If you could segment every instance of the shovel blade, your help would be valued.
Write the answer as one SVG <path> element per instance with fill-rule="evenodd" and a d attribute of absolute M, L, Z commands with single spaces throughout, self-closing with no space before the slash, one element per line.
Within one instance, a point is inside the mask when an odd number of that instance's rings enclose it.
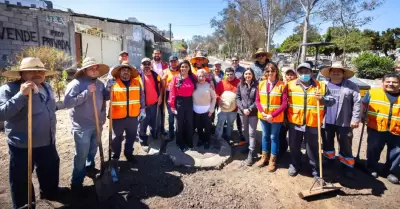
<path fill-rule="evenodd" d="M 306 197 L 316 196 L 321 194 L 325 194 L 326 193 L 340 190 L 342 187 L 334 185 L 330 185 L 332 186 L 328 186 L 316 187 L 310 190 L 310 189 L 305 190 L 298 193 L 298 196 L 303 199 L 308 198 Z"/>
<path fill-rule="evenodd" d="M 113 180 L 113 176 L 112 169 L 107 169 L 100 175 L 96 178 L 94 183 L 96 191 L 98 201 L 100 202 L 104 202 L 114 195 L 118 192 L 118 188 L 115 181 Z"/>

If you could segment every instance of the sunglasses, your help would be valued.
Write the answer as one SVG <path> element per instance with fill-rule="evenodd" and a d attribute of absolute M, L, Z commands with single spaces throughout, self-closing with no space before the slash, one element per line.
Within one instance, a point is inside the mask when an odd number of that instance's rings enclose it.
<path fill-rule="evenodd" d="M 150 66 L 152 64 L 150 63 L 143 63 L 144 66 Z"/>

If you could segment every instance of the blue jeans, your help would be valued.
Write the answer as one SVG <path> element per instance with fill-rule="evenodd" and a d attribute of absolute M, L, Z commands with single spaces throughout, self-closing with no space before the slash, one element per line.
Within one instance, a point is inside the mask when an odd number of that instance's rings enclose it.
<path fill-rule="evenodd" d="M 233 124 L 235 120 L 237 117 L 237 112 L 220 112 L 218 115 L 218 120 L 216 129 L 215 133 L 218 138 L 222 137 L 223 131 L 223 129 L 225 121 L 227 122 L 226 135 L 228 138 L 232 135 L 231 134 L 233 128 Z"/>
<path fill-rule="evenodd" d="M 139 122 L 139 141 L 146 144 L 148 140 L 147 132 L 147 128 L 150 127 L 150 132 L 153 138 L 155 138 L 157 133 L 156 132 L 157 126 L 159 127 L 159 123 L 161 116 L 161 112 L 159 111 L 157 117 L 157 107 L 159 106 L 156 104 L 158 103 L 145 107 L 146 116 L 143 120 Z"/>
<path fill-rule="evenodd" d="M 73 135 L 75 143 L 75 154 L 73 162 L 73 168 L 71 184 L 74 185 L 80 185 L 83 183 L 86 173 L 86 167 L 95 167 L 95 158 L 97 151 L 97 147 L 98 145 L 97 140 L 96 127 L 91 129 L 83 130 L 72 130 Z"/>
<path fill-rule="evenodd" d="M 169 133 L 169 138 L 172 139 L 175 137 L 175 120 L 174 120 L 175 118 L 173 113 L 172 113 L 170 105 L 167 103 L 166 103 L 168 114 Z M 171 92 L 167 91 L 166 92 L 166 101 L 168 101 L 169 97 L 169 93 Z"/>
<path fill-rule="evenodd" d="M 268 123 L 268 122 L 264 120 L 259 120 L 261 121 L 262 133 L 262 151 L 265 152 L 270 153 L 273 155 L 277 155 L 279 151 L 279 137 L 280 129 L 282 125 L 282 123 Z M 268 150 L 270 147 L 270 151 Z"/>

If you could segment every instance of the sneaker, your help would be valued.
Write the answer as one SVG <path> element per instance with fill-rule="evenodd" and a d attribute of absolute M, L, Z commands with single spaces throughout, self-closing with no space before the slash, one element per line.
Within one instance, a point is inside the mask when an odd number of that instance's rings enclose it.
<path fill-rule="evenodd" d="M 290 165 L 288 171 L 289 176 L 293 176 L 291 177 L 297 176 L 298 172 L 295 167 L 291 164 Z"/>
<path fill-rule="evenodd" d="M 387 180 L 392 183 L 395 184 L 399 184 L 399 180 L 395 175 L 391 174 L 390 173 L 387 177 Z"/>

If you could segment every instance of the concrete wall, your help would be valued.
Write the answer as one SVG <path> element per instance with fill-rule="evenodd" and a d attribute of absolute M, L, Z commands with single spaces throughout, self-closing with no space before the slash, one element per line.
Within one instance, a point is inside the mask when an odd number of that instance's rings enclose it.
<path fill-rule="evenodd" d="M 75 59 L 75 40 L 74 33 L 75 31 L 73 22 L 71 22 L 68 13 L 51 10 L 42 11 L 38 9 L 31 9 L 24 7 L 8 7 L 4 4 L 0 4 L 0 68 L 4 68 L 13 58 L 15 54 L 22 50 L 26 47 L 33 46 L 49 45 L 65 51 Z"/>

